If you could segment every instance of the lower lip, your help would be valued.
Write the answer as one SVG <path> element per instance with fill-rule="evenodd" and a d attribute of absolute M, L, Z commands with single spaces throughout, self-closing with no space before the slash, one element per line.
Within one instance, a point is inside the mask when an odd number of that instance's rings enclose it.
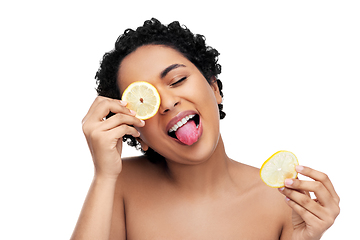
<path fill-rule="evenodd" d="M 202 135 L 203 131 L 202 122 L 200 116 L 199 117 L 199 124 L 197 129 L 198 133 L 199 136 L 197 141 L 194 144 L 190 145 L 190 146 L 195 145 L 200 139 Z M 174 138 L 170 136 L 169 137 L 174 140 L 178 143 L 185 146 L 189 146 L 183 143 L 176 138 Z"/>

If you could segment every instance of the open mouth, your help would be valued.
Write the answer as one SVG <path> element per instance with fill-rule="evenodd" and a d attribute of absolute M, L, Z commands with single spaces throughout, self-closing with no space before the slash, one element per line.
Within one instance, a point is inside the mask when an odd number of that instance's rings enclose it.
<path fill-rule="evenodd" d="M 177 135 L 176 133 L 178 130 L 179 129 L 190 122 L 190 121 L 194 121 L 196 128 L 197 129 L 198 129 L 200 122 L 200 118 L 198 114 L 190 114 L 182 119 L 172 126 L 168 132 L 168 135 L 173 138 L 179 140 L 180 140 Z"/>

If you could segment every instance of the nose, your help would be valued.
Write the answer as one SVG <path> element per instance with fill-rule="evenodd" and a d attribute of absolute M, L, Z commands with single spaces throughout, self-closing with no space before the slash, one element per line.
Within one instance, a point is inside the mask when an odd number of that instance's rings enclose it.
<path fill-rule="evenodd" d="M 172 110 L 178 105 L 180 104 L 180 98 L 174 95 L 169 91 L 163 91 L 159 92 L 161 100 L 159 111 L 162 114 L 164 114 Z"/>

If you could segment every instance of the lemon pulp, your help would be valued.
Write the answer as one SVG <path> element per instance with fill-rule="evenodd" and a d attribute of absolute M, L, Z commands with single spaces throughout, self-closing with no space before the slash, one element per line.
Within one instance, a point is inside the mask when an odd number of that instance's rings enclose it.
<path fill-rule="evenodd" d="M 298 161 L 295 155 L 291 152 L 282 150 L 275 153 L 269 159 L 264 162 L 260 170 L 260 177 L 264 183 L 271 187 L 276 188 L 284 187 L 284 183 L 285 179 L 290 178 L 297 178 L 297 173 L 295 169 L 296 165 L 299 165 Z"/>
<path fill-rule="evenodd" d="M 154 116 L 157 112 L 159 108 L 160 104 L 160 96 L 156 88 L 151 84 L 147 82 L 141 81 L 137 81 L 129 85 L 125 90 L 122 96 L 122 100 L 126 101 L 128 103 L 126 107 L 136 112 L 136 117 L 140 119 L 145 120 L 150 118 Z"/>

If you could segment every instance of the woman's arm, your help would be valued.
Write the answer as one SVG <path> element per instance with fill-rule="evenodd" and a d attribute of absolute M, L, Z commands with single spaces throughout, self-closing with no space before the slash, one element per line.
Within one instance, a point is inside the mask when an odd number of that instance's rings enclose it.
<path fill-rule="evenodd" d="M 71 239 L 88 239 L 86 240 L 95 239 L 109 239 L 112 219 L 114 200 L 114 196 L 116 183 L 116 179 L 99 177 L 95 176 L 90 187 L 88 194 L 85 201 L 76 226 Z M 113 237 L 117 239 L 125 239 L 125 224 L 124 222 L 119 226 L 119 229 L 123 228 L 122 234 Z"/>
<path fill-rule="evenodd" d="M 89 240 L 94 239 L 99 240 L 112 238 L 113 239 L 126 239 L 124 216 L 123 203 L 121 193 L 121 184 L 117 185 L 117 181 L 122 170 L 122 161 L 121 157 L 122 147 L 122 137 L 125 135 L 131 135 L 138 138 L 141 134 L 132 126 L 143 127 L 145 123 L 135 117 L 135 113 L 124 107 L 128 104 L 122 101 L 101 97 L 97 97 L 83 120 L 83 130 L 92 156 L 95 169 L 94 178 L 85 201 L 71 239 L 76 240 L 84 239 Z M 105 119 L 109 112 L 115 113 L 112 117 Z M 111 225 L 116 225 L 116 231 L 111 230 Z"/>

